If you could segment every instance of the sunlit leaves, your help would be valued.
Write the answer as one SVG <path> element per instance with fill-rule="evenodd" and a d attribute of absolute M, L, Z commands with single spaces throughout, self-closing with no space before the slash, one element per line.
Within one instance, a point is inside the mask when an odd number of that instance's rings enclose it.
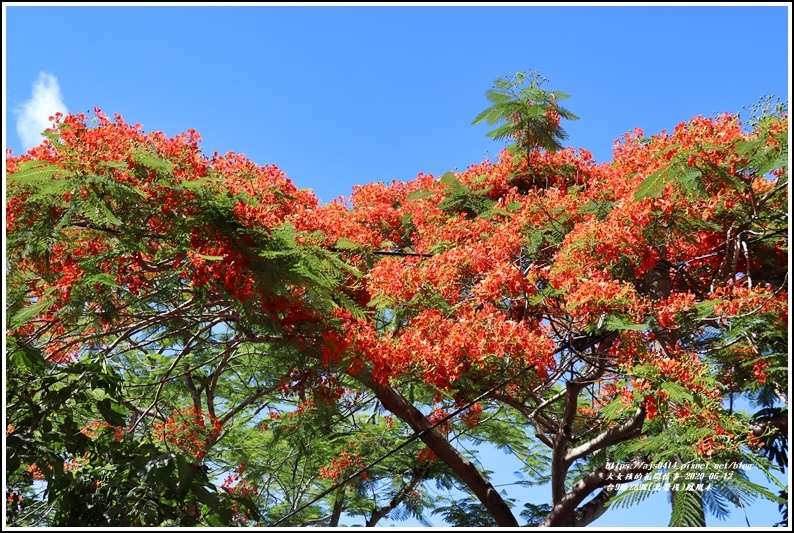
<path fill-rule="evenodd" d="M 606 457 L 705 460 L 745 455 L 767 470 L 783 462 L 788 448 L 780 433 L 747 431 L 777 421 L 787 385 L 787 115 L 763 116 L 743 130 L 736 117 L 696 118 L 650 138 L 636 131 L 619 141 L 612 164 L 597 164 L 586 150 L 561 149 L 561 118 L 576 118 L 558 104 L 567 94 L 542 89 L 544 80 L 534 75 L 498 80 L 486 97 L 492 105 L 474 120 L 500 126 L 489 135 L 516 143 L 497 158 L 446 174 L 356 187 L 349 198 L 320 206 L 310 192 L 297 189 L 280 170 L 233 153 L 204 157 L 194 131 L 172 138 L 99 115 L 94 128 L 80 116 L 65 117 L 49 143 L 9 161 L 7 311 L 9 315 L 9 472 L 14 483 L 31 493 L 33 471 L 65 505 L 40 520 L 60 526 L 85 517 L 66 505 L 85 504 L 108 510 L 100 525 L 340 525 L 344 510 L 358 522 L 376 522 L 387 515 L 425 519 L 433 503 L 423 486 L 469 489 L 433 449 L 418 442 L 377 464 L 411 432 L 405 421 L 474 403 L 443 427 L 444 443 L 477 462 L 466 446 L 488 443 L 519 460 L 523 484 L 552 483 L 554 506 Z M 435 502 L 435 513 L 455 525 L 492 524 L 483 502 Z M 382 409 L 373 390 L 398 392 L 408 404 L 402 420 Z M 673 509 L 675 522 L 690 523 L 702 507 L 724 514 L 726 499 Z M 760 400 L 766 408 L 753 418 L 725 407 L 738 395 Z M 539 505 L 526 508 L 531 522 L 552 509 Z M 577 448 L 573 466 L 564 461 Z"/>
<path fill-rule="evenodd" d="M 487 134 L 497 140 L 512 140 L 519 146 L 528 151 L 540 147 L 550 151 L 556 151 L 562 148 L 561 141 L 567 138 L 567 133 L 559 126 L 560 118 L 576 120 L 577 116 L 559 105 L 559 101 L 567 99 L 568 95 L 559 91 L 551 91 L 541 88 L 545 81 L 536 71 L 528 74 L 518 73 L 510 78 L 497 78 L 494 82 L 494 88 L 486 91 L 486 97 L 493 105 L 476 116 L 471 124 L 483 122 L 492 125 L 501 122 L 506 122 Z"/>

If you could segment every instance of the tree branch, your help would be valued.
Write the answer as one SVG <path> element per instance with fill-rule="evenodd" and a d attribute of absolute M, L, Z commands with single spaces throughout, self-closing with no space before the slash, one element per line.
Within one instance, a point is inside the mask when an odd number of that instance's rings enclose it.
<path fill-rule="evenodd" d="M 430 469 L 429 464 L 413 474 L 411 479 L 386 505 L 373 511 L 371 518 L 366 523 L 366 527 L 373 527 L 384 517 L 401 503 L 410 493 L 414 491 L 415 487 L 424 480 Z"/>
<path fill-rule="evenodd" d="M 788 411 L 782 411 L 781 413 L 773 417 L 753 422 L 750 425 L 750 430 L 754 437 L 761 437 L 771 428 L 775 428 L 783 435 L 787 435 L 789 426 L 788 421 Z"/>
<path fill-rule="evenodd" d="M 572 461 L 567 457 L 568 443 L 571 437 L 571 432 L 577 411 L 579 394 L 587 385 L 596 381 L 604 374 L 606 367 L 604 355 L 617 338 L 617 333 L 607 337 L 599 344 L 595 354 L 595 358 L 586 374 L 580 379 L 567 382 L 565 392 L 565 403 L 564 412 L 554 439 L 552 451 L 552 501 L 555 505 L 564 497 L 565 483 L 565 478 Z"/>
<path fill-rule="evenodd" d="M 607 486 L 600 491 L 598 495 L 591 500 L 586 504 L 576 509 L 574 512 L 572 527 L 585 527 L 602 516 L 608 509 L 606 502 L 619 492 L 616 486 L 611 487 Z"/>
<path fill-rule="evenodd" d="M 414 431 L 423 433 L 420 438 L 440 459 L 444 461 L 469 488 L 486 508 L 494 519 L 499 527 L 517 527 L 518 523 L 507 504 L 492 485 L 469 460 L 462 456 L 440 432 L 432 428 L 430 421 L 395 389 L 374 380 L 369 372 L 361 372 L 352 376 L 373 391 L 384 407 L 406 422 Z"/>
<path fill-rule="evenodd" d="M 580 445 L 573 449 L 569 449 L 565 456 L 565 461 L 573 461 L 593 453 L 608 446 L 639 435 L 646 415 L 645 409 L 641 406 L 630 418 L 620 425 L 609 429 L 600 434 L 589 441 Z"/>
<path fill-rule="evenodd" d="M 629 463 L 615 465 L 611 468 L 603 467 L 596 470 L 585 476 L 554 505 L 552 510 L 542 523 L 541 527 L 568 527 L 576 525 L 581 526 L 586 525 L 585 519 L 594 520 L 606 510 L 606 502 L 613 494 L 608 493 L 615 488 L 609 489 L 607 494 L 600 494 L 590 508 L 590 503 L 577 510 L 576 506 L 582 502 L 587 496 L 600 488 L 610 485 L 622 484 L 629 480 L 616 480 L 616 474 L 625 474 L 648 473 L 649 463 L 644 460 L 636 460 Z M 577 523 L 577 511 L 581 522 Z M 592 508 L 601 506 L 602 510 Z"/>

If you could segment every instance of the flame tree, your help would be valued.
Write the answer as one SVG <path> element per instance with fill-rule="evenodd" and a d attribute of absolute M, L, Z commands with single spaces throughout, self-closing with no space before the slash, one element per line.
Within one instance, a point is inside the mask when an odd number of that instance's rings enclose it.
<path fill-rule="evenodd" d="M 497 80 L 487 96 L 492 105 L 474 120 L 499 125 L 490 136 L 511 141 L 495 160 L 472 165 L 465 171 L 355 187 L 350 198 L 320 205 L 310 191 L 298 189 L 276 166 L 256 164 L 239 154 L 204 156 L 195 130 L 171 138 L 102 114 L 57 116 L 44 144 L 18 157 L 7 153 L 6 522 L 12 525 L 90 526 L 223 525 L 376 525 L 382 518 L 426 520 L 439 513 L 449 524 L 581 526 L 662 489 L 671 495 L 671 525 L 704 525 L 707 512 L 720 517 L 758 497 L 784 502 L 774 491 L 748 480 L 746 465 L 770 475 L 787 464 L 788 116 L 785 106 L 764 103 L 744 125 L 737 116 L 698 117 L 648 138 L 638 129 L 616 142 L 613 162 L 598 165 L 587 150 L 563 148 L 561 120 L 578 118 L 559 104 L 568 95 L 543 88 L 545 80 L 535 73 Z M 481 462 L 476 447 L 486 442 L 517 458 L 526 483 L 548 485 L 547 501 L 521 502 L 490 484 L 490 470 L 500 466 Z M 702 465 L 703 480 L 695 491 L 673 478 L 679 465 Z M 619 490 L 642 481 L 648 490 Z M 453 488 L 465 498 L 442 495 Z"/>

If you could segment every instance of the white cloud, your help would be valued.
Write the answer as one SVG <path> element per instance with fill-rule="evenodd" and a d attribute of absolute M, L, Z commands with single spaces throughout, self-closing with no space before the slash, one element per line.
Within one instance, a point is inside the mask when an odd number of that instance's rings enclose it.
<path fill-rule="evenodd" d="M 31 99 L 22 104 L 17 121 L 17 131 L 23 146 L 27 150 L 40 144 L 43 138 L 41 134 L 44 130 L 52 126 L 50 119 L 56 112 L 67 113 L 67 108 L 63 101 L 57 78 L 49 73 L 41 72 L 38 79 L 34 84 Z"/>

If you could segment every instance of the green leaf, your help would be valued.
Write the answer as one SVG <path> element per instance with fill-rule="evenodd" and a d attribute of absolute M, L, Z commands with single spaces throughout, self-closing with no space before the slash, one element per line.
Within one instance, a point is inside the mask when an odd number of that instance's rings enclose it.
<path fill-rule="evenodd" d="M 122 287 L 111 274 L 103 273 L 87 276 L 84 280 L 86 284 L 93 284 L 98 283 L 109 287 L 116 288 Z"/>
<path fill-rule="evenodd" d="M 696 312 L 697 318 L 701 318 L 713 315 L 714 307 L 724 301 L 720 299 L 715 299 L 713 300 L 708 300 L 696 303 L 690 308 Z"/>
<path fill-rule="evenodd" d="M 382 294 L 377 294 L 371 298 L 367 305 L 369 307 L 380 309 L 384 309 L 391 308 L 394 304 L 394 298 L 388 295 L 380 293 Z"/>
<path fill-rule="evenodd" d="M 50 163 L 38 161 L 25 162 L 31 165 L 24 165 L 24 171 L 22 168 L 24 164 L 20 164 L 20 170 L 7 176 L 9 183 L 19 183 L 25 185 L 35 185 L 42 181 L 48 181 L 59 173 L 63 173 L 63 169 L 59 166 Z"/>
<path fill-rule="evenodd" d="M 727 184 L 731 186 L 736 190 L 740 192 L 744 191 L 746 187 L 744 183 L 733 176 L 723 169 L 719 169 L 717 172 L 717 177 Z"/>
<path fill-rule="evenodd" d="M 743 141 L 737 142 L 734 149 L 737 154 L 743 156 L 749 152 L 756 150 L 762 145 L 756 140 L 749 140 L 747 141 Z"/>
<path fill-rule="evenodd" d="M 701 516 L 702 506 L 701 499 L 697 493 L 686 491 L 678 491 L 673 502 L 672 510 L 669 527 L 699 527 L 704 526 Z"/>
<path fill-rule="evenodd" d="M 257 254 L 264 259 L 271 260 L 287 258 L 292 257 L 300 257 L 300 251 L 291 249 L 289 250 L 262 250 Z"/>
<path fill-rule="evenodd" d="M 424 198 L 435 195 L 437 193 L 433 191 L 422 190 L 418 190 L 413 192 L 406 195 L 406 200 L 416 200 Z"/>
<path fill-rule="evenodd" d="M 686 402 L 692 403 L 694 399 L 690 392 L 679 384 L 674 382 L 663 382 L 660 389 L 665 392 L 672 401 L 680 404 Z"/>
<path fill-rule="evenodd" d="M 526 116 L 530 118 L 537 117 L 545 116 L 547 110 L 547 106 L 539 104 L 535 104 L 530 106 L 521 112 Z"/>
<path fill-rule="evenodd" d="M 599 220 L 604 220 L 613 207 L 616 202 L 610 201 L 597 202 L 591 198 L 586 204 L 582 205 L 578 208 L 578 212 L 585 215 L 590 214 L 596 215 Z"/>
<path fill-rule="evenodd" d="M 109 168 L 114 168 L 122 170 L 128 170 L 128 164 L 123 161 L 103 161 L 99 165 Z"/>
<path fill-rule="evenodd" d="M 788 161 L 787 154 L 781 154 L 776 158 L 771 158 L 767 163 L 760 167 L 757 173 L 759 176 L 763 176 L 773 171 L 778 169 L 787 167 Z"/>
<path fill-rule="evenodd" d="M 662 194 L 668 182 L 668 168 L 663 168 L 656 171 L 642 181 L 635 194 L 635 200 L 641 200 L 650 197 L 660 197 Z"/>
<path fill-rule="evenodd" d="M 342 236 L 337 242 L 334 247 L 341 250 L 349 250 L 353 249 L 360 248 L 360 245 Z"/>
<path fill-rule="evenodd" d="M 52 164 L 46 161 L 36 160 L 29 160 L 18 163 L 18 172 L 30 170 L 31 169 L 40 168 L 48 166 L 52 166 Z"/>
<path fill-rule="evenodd" d="M 197 483 L 194 483 L 191 488 L 193 493 L 199 501 L 211 508 L 212 510 L 217 512 L 220 507 L 220 501 L 217 495 L 210 492 L 203 486 Z"/>
<path fill-rule="evenodd" d="M 170 173 L 173 168 L 173 164 L 169 161 L 161 158 L 149 152 L 140 151 L 133 154 L 133 160 L 138 164 L 159 172 L 166 173 Z"/>
<path fill-rule="evenodd" d="M 658 369 L 652 365 L 647 364 L 645 365 L 641 365 L 635 366 L 632 370 L 632 374 L 638 377 L 648 377 L 656 375 L 658 373 Z"/>
<path fill-rule="evenodd" d="M 179 488 L 179 492 L 178 496 L 180 500 L 184 498 L 190 488 L 189 482 L 190 478 L 190 468 L 184 456 L 180 454 L 176 456 L 178 470 Z"/>
<path fill-rule="evenodd" d="M 98 401 L 107 398 L 108 396 L 107 392 L 101 388 L 94 388 L 86 390 L 86 393 L 88 397 Z"/>
<path fill-rule="evenodd" d="M 100 201 L 98 204 L 102 212 L 110 223 L 116 226 L 123 226 L 124 222 L 119 219 L 105 204 L 105 203 Z"/>
<path fill-rule="evenodd" d="M 682 143 L 676 143 L 654 154 L 654 157 L 658 158 L 663 155 L 675 150 L 682 146 Z"/>
<path fill-rule="evenodd" d="M 41 132 L 41 135 L 53 142 L 60 140 L 61 136 L 59 130 L 50 130 L 48 131 Z M 64 129 L 71 129 L 62 124 L 60 127 Z"/>
<path fill-rule="evenodd" d="M 12 351 L 9 355 L 9 363 L 13 366 L 20 365 L 35 373 L 44 369 L 46 361 L 40 351 L 24 344 L 21 345 L 17 344 L 18 349 Z"/>
<path fill-rule="evenodd" d="M 447 172 L 441 176 L 440 180 L 441 184 L 454 193 L 460 193 L 469 191 L 469 188 L 460 182 L 455 175 L 451 172 Z"/>
<path fill-rule="evenodd" d="M 486 134 L 486 136 L 490 137 L 497 141 L 508 139 L 514 137 L 515 134 L 520 132 L 520 124 L 511 122 L 511 123 L 504 124 L 491 131 Z"/>
<path fill-rule="evenodd" d="M 620 316 L 611 315 L 606 320 L 605 325 L 607 330 L 616 331 L 644 331 L 648 328 L 648 324 L 642 323 L 638 324 L 625 321 Z"/>
<path fill-rule="evenodd" d="M 15 329 L 26 323 L 30 319 L 47 310 L 55 303 L 55 299 L 43 298 L 36 302 L 21 309 L 11 318 L 9 324 L 11 329 Z"/>
<path fill-rule="evenodd" d="M 216 513 L 209 513 L 205 518 L 209 526 L 217 528 L 222 527 L 226 524 L 222 520 L 220 516 Z"/>
<path fill-rule="evenodd" d="M 105 420 L 106 421 L 113 426 L 122 427 L 126 425 L 126 419 L 125 415 L 115 410 L 114 406 L 109 398 L 102 400 L 97 403 L 97 407 Z"/>
<path fill-rule="evenodd" d="M 485 212 L 480 216 L 483 218 L 490 219 L 497 215 L 501 215 L 505 217 L 510 217 L 514 214 L 507 210 L 495 207 Z"/>
<path fill-rule="evenodd" d="M 224 256 L 220 256 L 208 255 L 201 254 L 194 251 L 193 253 L 198 257 L 209 261 L 219 261 L 224 259 Z"/>
<path fill-rule="evenodd" d="M 616 398 L 602 408 L 601 412 L 605 419 L 610 420 L 617 420 L 623 417 L 630 408 L 627 408 L 622 402 L 620 398 Z"/>
<path fill-rule="evenodd" d="M 702 171 L 695 167 L 683 166 L 681 172 L 676 177 L 683 190 L 687 192 L 694 193 L 696 196 L 705 197 L 707 193 L 700 178 L 702 175 Z"/>
<path fill-rule="evenodd" d="M 194 180 L 185 180 L 180 183 L 179 187 L 183 188 L 190 191 L 194 191 L 199 190 L 205 188 L 208 184 L 219 183 L 223 182 L 223 178 L 211 177 L 205 177 Z"/>

